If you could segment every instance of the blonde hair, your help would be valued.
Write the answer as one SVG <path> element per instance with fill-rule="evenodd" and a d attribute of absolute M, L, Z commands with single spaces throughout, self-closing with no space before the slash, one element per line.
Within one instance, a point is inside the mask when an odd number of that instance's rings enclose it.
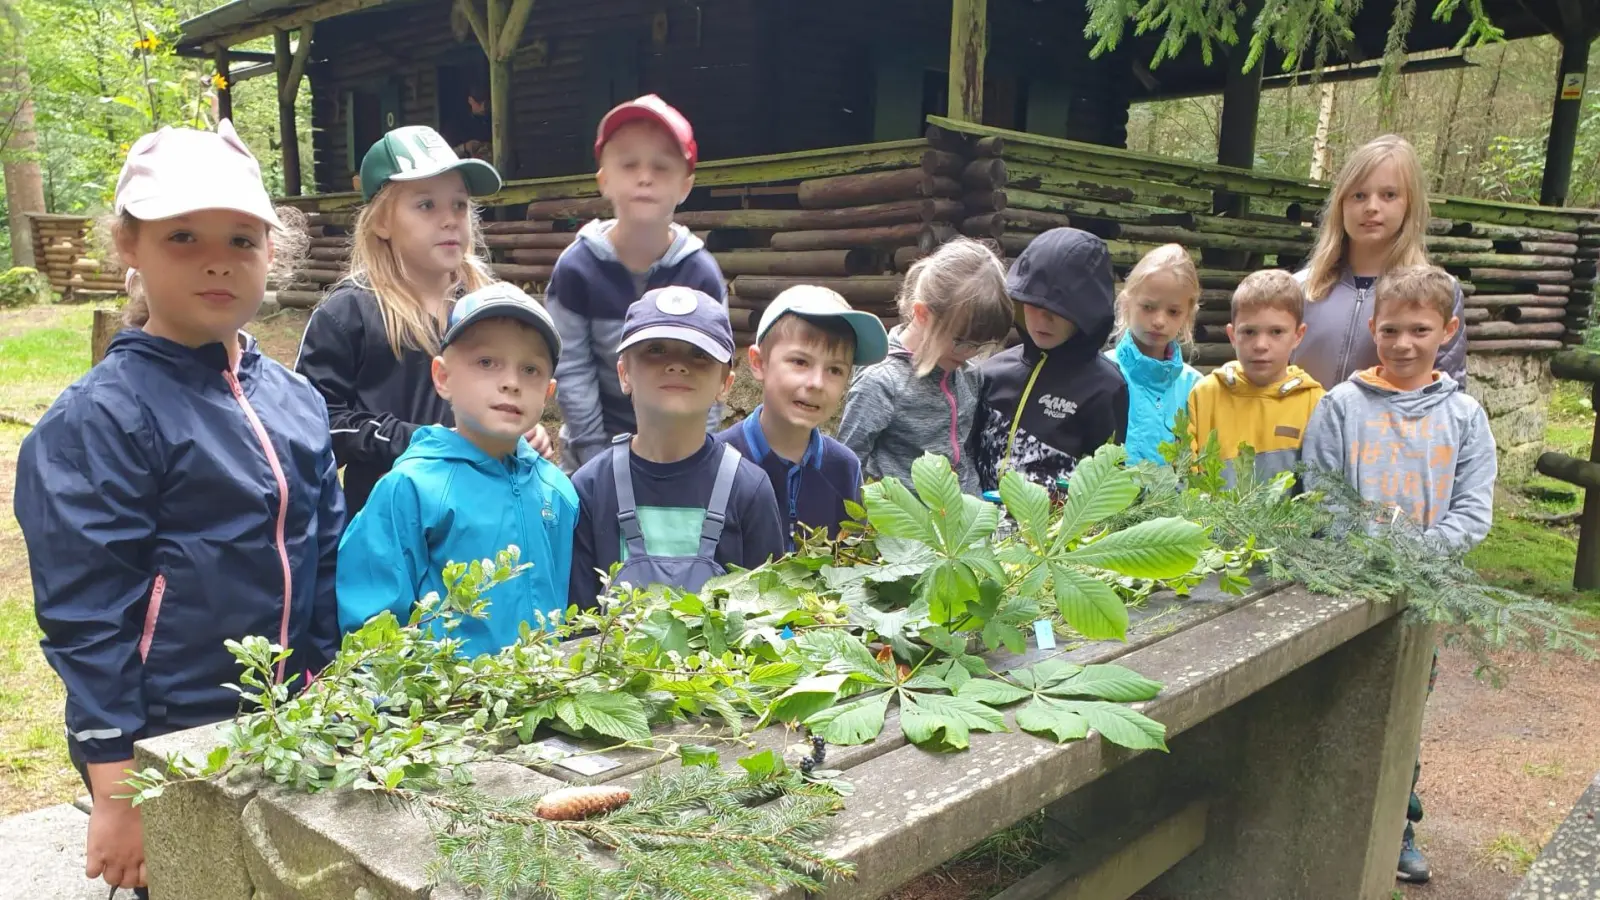
<path fill-rule="evenodd" d="M 381 188 L 371 201 L 358 213 L 351 242 L 349 271 L 342 281 L 370 291 L 375 295 L 390 348 L 398 359 L 408 347 L 435 356 L 439 351 L 442 325 L 429 314 L 426 300 L 412 286 L 404 265 L 389 241 L 377 236 L 378 225 L 389 221 L 396 202 L 397 191 Z M 487 253 L 478 223 L 479 208 L 474 202 L 470 207 L 464 244 L 466 251 L 456 277 L 457 286 L 467 293 L 494 283 L 495 279 L 485 260 Z"/>
<path fill-rule="evenodd" d="M 280 221 L 280 227 L 268 227 L 268 238 L 274 255 L 267 272 L 267 281 L 281 283 L 287 280 L 305 256 L 309 243 L 304 212 L 292 207 L 279 207 L 275 211 Z M 96 222 L 94 238 L 104 261 L 122 269 L 118 244 L 122 240 L 134 241 L 144 222 L 127 212 L 103 214 Z M 149 305 L 143 282 L 136 269 L 126 269 L 123 274 L 127 302 L 123 309 L 122 321 L 126 327 L 142 328 L 149 320 Z"/>
<path fill-rule="evenodd" d="M 1187 346 L 1193 343 L 1193 329 L 1201 292 L 1201 287 L 1197 268 L 1185 248 L 1176 243 L 1168 243 L 1146 253 L 1132 269 L 1117 297 L 1114 338 L 1118 338 L 1128 330 L 1131 318 L 1129 309 L 1147 280 L 1158 275 L 1167 275 L 1174 279 L 1187 298 L 1187 314 L 1185 323 L 1177 338 L 1180 344 Z"/>
<path fill-rule="evenodd" d="M 1318 237 L 1310 258 L 1306 295 L 1312 303 L 1325 298 L 1340 279 L 1347 260 L 1348 239 L 1343 222 L 1343 205 L 1351 194 L 1379 165 L 1392 160 L 1398 168 L 1407 208 L 1384 264 L 1384 270 L 1402 266 L 1424 266 L 1429 264 L 1424 240 L 1431 214 L 1422 169 L 1415 150 L 1409 141 L 1397 135 L 1383 135 L 1360 147 L 1347 158 L 1336 179 L 1323 213 Z"/>
<path fill-rule="evenodd" d="M 1230 311 L 1230 321 L 1236 324 L 1241 314 L 1252 312 L 1262 309 L 1274 309 L 1290 314 L 1297 325 L 1303 321 L 1304 311 L 1304 291 L 1291 273 L 1281 269 L 1268 269 L 1254 272 L 1241 281 L 1231 298 Z"/>
<path fill-rule="evenodd" d="M 1014 308 L 1005 286 L 1005 271 L 998 257 L 984 244 L 968 238 L 956 238 L 940 246 L 934 253 L 915 262 L 906 275 L 896 302 L 902 322 L 913 322 L 913 306 L 920 302 L 929 312 L 927 328 L 921 333 L 919 346 L 913 355 L 914 371 L 918 377 L 926 376 L 936 367 L 938 359 L 959 340 L 988 345 L 1004 340 L 1016 323 Z"/>
<path fill-rule="evenodd" d="M 1398 304 L 1418 306 L 1438 312 L 1446 325 L 1454 316 L 1456 285 L 1455 279 L 1439 267 L 1428 265 L 1402 267 L 1391 270 L 1376 282 L 1374 297 L 1374 318 L 1386 307 Z"/>

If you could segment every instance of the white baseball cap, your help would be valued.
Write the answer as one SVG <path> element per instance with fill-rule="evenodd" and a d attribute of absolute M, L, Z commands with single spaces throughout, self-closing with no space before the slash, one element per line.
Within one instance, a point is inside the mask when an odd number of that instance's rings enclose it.
<path fill-rule="evenodd" d="M 219 121 L 216 132 L 167 127 L 140 137 L 129 151 L 118 179 L 114 210 L 145 221 L 167 219 L 202 210 L 232 210 L 258 218 L 274 228 L 282 226 L 262 181 L 259 164 L 227 119 Z"/>

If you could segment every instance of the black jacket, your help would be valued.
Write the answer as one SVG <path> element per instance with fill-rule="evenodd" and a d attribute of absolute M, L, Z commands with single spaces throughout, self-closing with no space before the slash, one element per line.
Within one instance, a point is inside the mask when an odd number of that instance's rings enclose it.
<path fill-rule="evenodd" d="M 63 393 L 20 445 L 13 507 L 26 540 L 44 654 L 67 688 L 66 725 L 76 751 L 91 764 L 129 759 L 135 739 L 230 718 L 239 708 L 239 695 L 224 685 L 238 681 L 240 667 L 223 642 L 258 634 L 295 650 L 283 669 L 305 684 L 304 671 L 319 671 L 338 646 L 334 567 L 345 517 L 322 401 L 303 380 L 247 345 L 235 373 L 220 343 L 193 349 L 131 328 L 115 335 L 104 359 Z"/>
<path fill-rule="evenodd" d="M 449 404 L 436 394 L 431 375 L 431 356 L 422 350 L 408 349 L 396 360 L 387 338 L 377 300 L 372 292 L 347 283 L 337 287 L 316 307 L 307 324 L 295 367 L 326 399 L 334 453 L 344 472 L 344 488 L 351 517 L 363 507 L 376 481 L 387 473 L 407 447 L 414 432 L 423 425 L 455 426 Z"/>
<path fill-rule="evenodd" d="M 1007 291 L 1016 303 L 1039 306 L 1074 323 L 1078 332 L 1064 343 L 1048 351 L 1040 350 L 1023 327 L 1022 343 L 992 357 L 981 366 L 985 389 L 975 441 L 980 480 L 986 490 L 996 489 L 1001 473 L 1013 467 L 1030 480 L 1053 489 L 1058 478 L 1071 474 L 1078 460 L 1108 441 L 1122 442 L 1127 428 L 1128 389 L 1116 365 L 1101 354 L 1114 326 L 1115 304 L 1111 260 L 1104 242 L 1087 232 L 1062 227 L 1040 235 L 1015 259 L 1007 277 Z"/>

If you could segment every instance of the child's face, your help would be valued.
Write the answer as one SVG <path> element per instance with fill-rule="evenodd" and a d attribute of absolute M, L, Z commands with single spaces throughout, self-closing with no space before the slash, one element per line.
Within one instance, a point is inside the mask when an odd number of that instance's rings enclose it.
<path fill-rule="evenodd" d="M 1026 328 L 1035 346 L 1042 350 L 1051 350 L 1071 339 L 1077 332 L 1077 326 L 1072 321 L 1034 304 L 1021 303 Z"/>
<path fill-rule="evenodd" d="M 602 148 L 597 181 L 602 195 L 611 202 L 618 219 L 648 222 L 669 222 L 677 206 L 687 198 L 694 180 L 681 149 L 672 136 L 658 125 L 643 121 L 627 124 L 618 129 Z"/>
<path fill-rule="evenodd" d="M 547 343 L 537 331 L 510 319 L 490 319 L 472 327 L 434 360 L 433 375 L 437 393 L 452 405 L 458 427 L 469 436 L 495 446 L 500 453 L 511 452 L 518 439 L 538 423 L 547 401 L 554 393 L 553 366 Z"/>
<path fill-rule="evenodd" d="M 694 345 L 682 341 L 659 339 L 637 344 L 624 351 L 618 362 L 619 379 L 624 392 L 631 395 L 637 412 L 647 412 L 660 417 L 683 417 L 704 419 L 712 407 L 732 385 L 732 371 L 728 364 L 719 362 Z"/>
<path fill-rule="evenodd" d="M 389 242 L 409 274 L 434 277 L 458 271 L 470 249 L 470 196 L 464 178 L 457 172 L 449 172 L 417 181 L 391 182 L 383 187 L 383 193 L 393 192 L 388 215 L 375 224 L 374 233 Z"/>
<path fill-rule="evenodd" d="M 1399 231 L 1408 210 L 1408 203 L 1398 165 L 1390 158 L 1377 166 L 1346 195 L 1342 207 L 1342 219 L 1345 232 L 1352 249 L 1382 250 L 1387 248 Z"/>
<path fill-rule="evenodd" d="M 752 347 L 749 356 L 752 374 L 763 386 L 763 407 L 787 424 L 810 431 L 826 422 L 837 409 L 848 386 L 853 368 L 851 347 L 834 347 L 830 353 L 826 342 L 781 337 L 770 342 L 764 352 L 760 348 Z"/>
<path fill-rule="evenodd" d="M 118 252 L 126 266 L 138 269 L 148 297 L 151 320 L 162 334 L 191 346 L 230 340 L 257 311 L 264 296 L 267 273 L 273 257 L 268 226 L 253 216 L 226 210 L 203 210 L 169 219 L 142 221 L 134 232 L 117 235 Z"/>
<path fill-rule="evenodd" d="M 1283 377 L 1292 354 L 1304 337 L 1306 326 L 1287 311 L 1270 307 L 1262 307 L 1243 311 L 1225 329 L 1247 379 L 1259 388 L 1275 383 Z"/>
<path fill-rule="evenodd" d="M 1398 384 L 1420 384 L 1430 380 L 1441 345 L 1454 336 L 1460 322 L 1455 317 L 1446 322 L 1437 310 L 1426 305 L 1406 302 L 1387 302 L 1368 323 L 1375 341 L 1379 359 L 1389 380 Z"/>
<path fill-rule="evenodd" d="M 1158 273 L 1145 279 L 1138 289 L 1138 293 L 1129 297 L 1129 330 L 1141 350 L 1148 355 L 1164 357 L 1169 346 L 1187 327 L 1193 312 L 1192 308 L 1193 299 L 1177 279 L 1167 273 Z"/>

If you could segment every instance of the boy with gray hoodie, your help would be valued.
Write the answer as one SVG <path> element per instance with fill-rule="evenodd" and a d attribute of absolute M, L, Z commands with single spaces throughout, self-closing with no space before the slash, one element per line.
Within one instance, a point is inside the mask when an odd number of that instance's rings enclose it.
<path fill-rule="evenodd" d="M 565 348 L 555 374 L 559 387 L 557 401 L 562 413 L 562 466 L 569 474 L 607 447 L 614 436 L 636 431 L 633 406 L 619 383 L 617 352 L 627 308 L 650 290 L 670 286 L 692 287 L 726 304 L 726 287 L 721 271 L 701 240 L 671 218 L 693 187 L 697 147 L 690 124 L 682 114 L 653 94 L 612 108 L 599 124 L 595 146 L 599 192 L 609 201 L 617 218 L 588 222 L 554 266 L 545 299 Z M 720 424 L 721 408 L 713 405 L 708 418 L 708 431 Z"/>
<path fill-rule="evenodd" d="M 1310 486 L 1337 472 L 1366 500 L 1380 503 L 1396 517 L 1407 517 L 1450 553 L 1463 553 L 1485 539 L 1492 523 L 1493 489 L 1497 474 L 1496 447 L 1484 409 L 1450 376 L 1434 369 L 1440 351 L 1461 327 L 1454 313 L 1456 282 L 1438 267 L 1418 266 L 1394 270 L 1376 283 L 1373 315 L 1368 325 L 1375 340 L 1379 365 L 1353 374 L 1329 392 L 1313 412 L 1306 429 L 1302 452 Z"/>

